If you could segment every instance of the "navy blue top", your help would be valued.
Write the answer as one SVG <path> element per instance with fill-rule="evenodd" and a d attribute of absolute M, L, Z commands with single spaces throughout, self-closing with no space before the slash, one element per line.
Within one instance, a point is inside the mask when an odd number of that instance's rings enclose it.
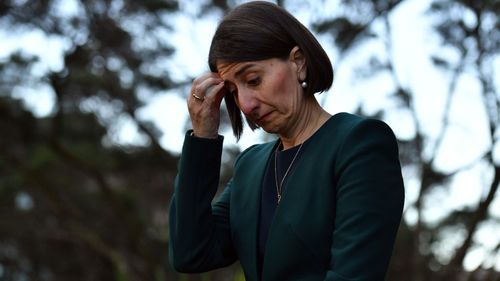
<path fill-rule="evenodd" d="M 265 250 L 268 234 L 277 206 L 277 192 L 275 174 L 275 151 L 273 151 L 266 168 L 262 184 L 261 203 L 259 229 L 258 252 L 258 268 L 259 274 L 261 277 Z M 281 182 L 285 173 L 292 161 L 300 146 L 299 145 L 283 151 L 279 149 L 277 155 L 276 170 L 278 174 L 278 182 Z M 300 155 L 298 155 L 289 171 L 287 177 L 292 173 Z M 282 194 L 286 188 L 286 179 L 284 180 L 281 192 Z"/>

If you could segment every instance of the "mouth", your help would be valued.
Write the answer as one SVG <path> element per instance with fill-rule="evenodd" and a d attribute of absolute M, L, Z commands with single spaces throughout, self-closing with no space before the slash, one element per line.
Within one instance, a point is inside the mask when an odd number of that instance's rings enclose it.
<path fill-rule="evenodd" d="M 256 122 L 257 124 L 261 124 L 267 121 L 268 121 L 269 117 L 273 111 L 272 111 L 270 112 L 269 112 L 265 114 L 256 120 Z"/>

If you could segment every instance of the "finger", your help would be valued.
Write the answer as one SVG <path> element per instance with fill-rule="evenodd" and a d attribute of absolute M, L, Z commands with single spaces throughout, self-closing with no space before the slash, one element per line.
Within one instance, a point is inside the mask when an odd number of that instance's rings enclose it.
<path fill-rule="evenodd" d="M 201 90 L 200 84 L 205 80 L 210 77 L 211 77 L 211 73 L 204 73 L 194 79 L 191 86 L 190 93 L 187 100 L 188 104 L 188 105 L 194 103 L 198 102 L 202 102 L 204 99 L 204 94 L 201 93 L 202 88 Z"/>
<path fill-rule="evenodd" d="M 224 97 L 228 92 L 226 86 L 225 88 L 225 83 L 223 80 L 222 82 L 215 87 L 214 86 L 214 91 L 216 91 L 214 95 L 214 99 L 216 103 L 220 105 Z"/>
<path fill-rule="evenodd" d="M 213 78 L 218 78 L 222 79 L 219 75 L 218 73 L 210 72 L 206 72 L 199 76 L 194 79 L 192 84 L 194 85 L 198 85 L 199 84 L 205 80 L 212 77 Z"/>
<path fill-rule="evenodd" d="M 208 95 L 208 97 L 212 97 L 214 96 L 216 92 L 215 92 L 211 89 L 224 81 L 223 80 L 219 78 L 215 77 L 209 77 L 207 78 L 196 85 L 193 85 L 192 95 L 196 98 L 197 97 L 203 99 Z"/>
<path fill-rule="evenodd" d="M 196 100 L 202 102 L 203 102 L 205 98 L 204 99 L 204 95 L 202 95 L 198 92 L 194 91 L 196 92 L 192 94 L 192 97 Z"/>

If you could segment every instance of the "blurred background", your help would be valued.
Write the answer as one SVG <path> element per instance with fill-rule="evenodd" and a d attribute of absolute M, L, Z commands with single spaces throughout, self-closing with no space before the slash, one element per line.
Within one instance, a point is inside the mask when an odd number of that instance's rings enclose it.
<path fill-rule="evenodd" d="M 140 1 L 106 0 L 1 0 L 0 9 L 0 280 L 170 280 L 245 280 L 239 265 L 199 275 L 177 274 L 168 263 L 168 208 L 184 133 L 190 126 L 185 100 L 193 78 L 207 70 L 208 48 L 217 23 L 228 9 L 245 1 L 217 0 L 150 0 Z M 345 111 L 384 120 L 392 127 L 398 139 L 406 189 L 405 209 L 387 279 L 415 281 L 434 280 L 500 280 L 500 197 L 497 192 L 500 180 L 500 0 L 347 0 L 285 1 L 277 1 L 313 31 L 331 58 L 335 71 L 334 87 L 317 97 L 330 114 Z M 221 132 L 225 137 L 221 183 L 221 189 L 231 175 L 232 164 L 237 154 L 251 144 L 275 138 L 260 131 L 245 130 L 244 137 L 236 144 L 224 114 Z"/>

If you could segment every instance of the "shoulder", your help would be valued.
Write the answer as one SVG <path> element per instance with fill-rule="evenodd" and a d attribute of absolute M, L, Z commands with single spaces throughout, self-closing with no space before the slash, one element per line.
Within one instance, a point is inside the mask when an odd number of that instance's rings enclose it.
<path fill-rule="evenodd" d="M 341 137 L 338 143 L 338 156 L 337 161 L 349 159 L 353 159 L 359 156 L 362 156 L 368 159 L 374 155 L 379 154 L 385 157 L 393 158 L 395 160 L 399 158 L 399 151 L 396 136 L 390 127 L 384 122 L 380 120 L 348 114 L 342 116 L 337 132 Z"/>
<path fill-rule="evenodd" d="M 335 150 L 341 148 L 345 142 L 352 142 L 361 141 L 367 137 L 371 138 L 379 136 L 384 136 L 388 138 L 395 139 L 395 137 L 390 127 L 383 121 L 379 120 L 342 112 L 334 115 L 329 119 L 311 140 L 317 146 L 323 147 L 326 146 Z"/>
<path fill-rule="evenodd" d="M 395 135 L 387 124 L 381 120 L 373 119 L 347 113 L 338 113 L 330 118 L 318 132 L 307 143 L 308 159 L 313 162 L 320 158 L 322 163 L 330 163 L 337 168 L 342 167 L 343 164 L 349 163 L 353 158 L 364 157 L 374 154 L 382 154 L 395 159 L 399 157 L 398 147 Z"/>
<path fill-rule="evenodd" d="M 396 142 L 396 138 L 392 130 L 388 124 L 381 120 L 369 118 L 354 115 L 350 114 L 352 115 L 345 121 L 346 125 L 345 132 L 345 140 L 351 142 L 362 142 L 360 143 L 377 140 L 394 143 Z"/>
<path fill-rule="evenodd" d="M 353 114 L 342 112 L 344 113 L 339 113 L 331 117 L 330 123 L 332 123 L 331 127 L 332 125 L 338 131 L 344 131 L 346 134 L 354 130 L 361 130 L 369 128 L 376 128 L 376 130 L 382 130 L 386 132 L 392 132 L 389 126 L 384 122 L 380 120 L 376 119 L 368 118 L 361 116 Z"/>

